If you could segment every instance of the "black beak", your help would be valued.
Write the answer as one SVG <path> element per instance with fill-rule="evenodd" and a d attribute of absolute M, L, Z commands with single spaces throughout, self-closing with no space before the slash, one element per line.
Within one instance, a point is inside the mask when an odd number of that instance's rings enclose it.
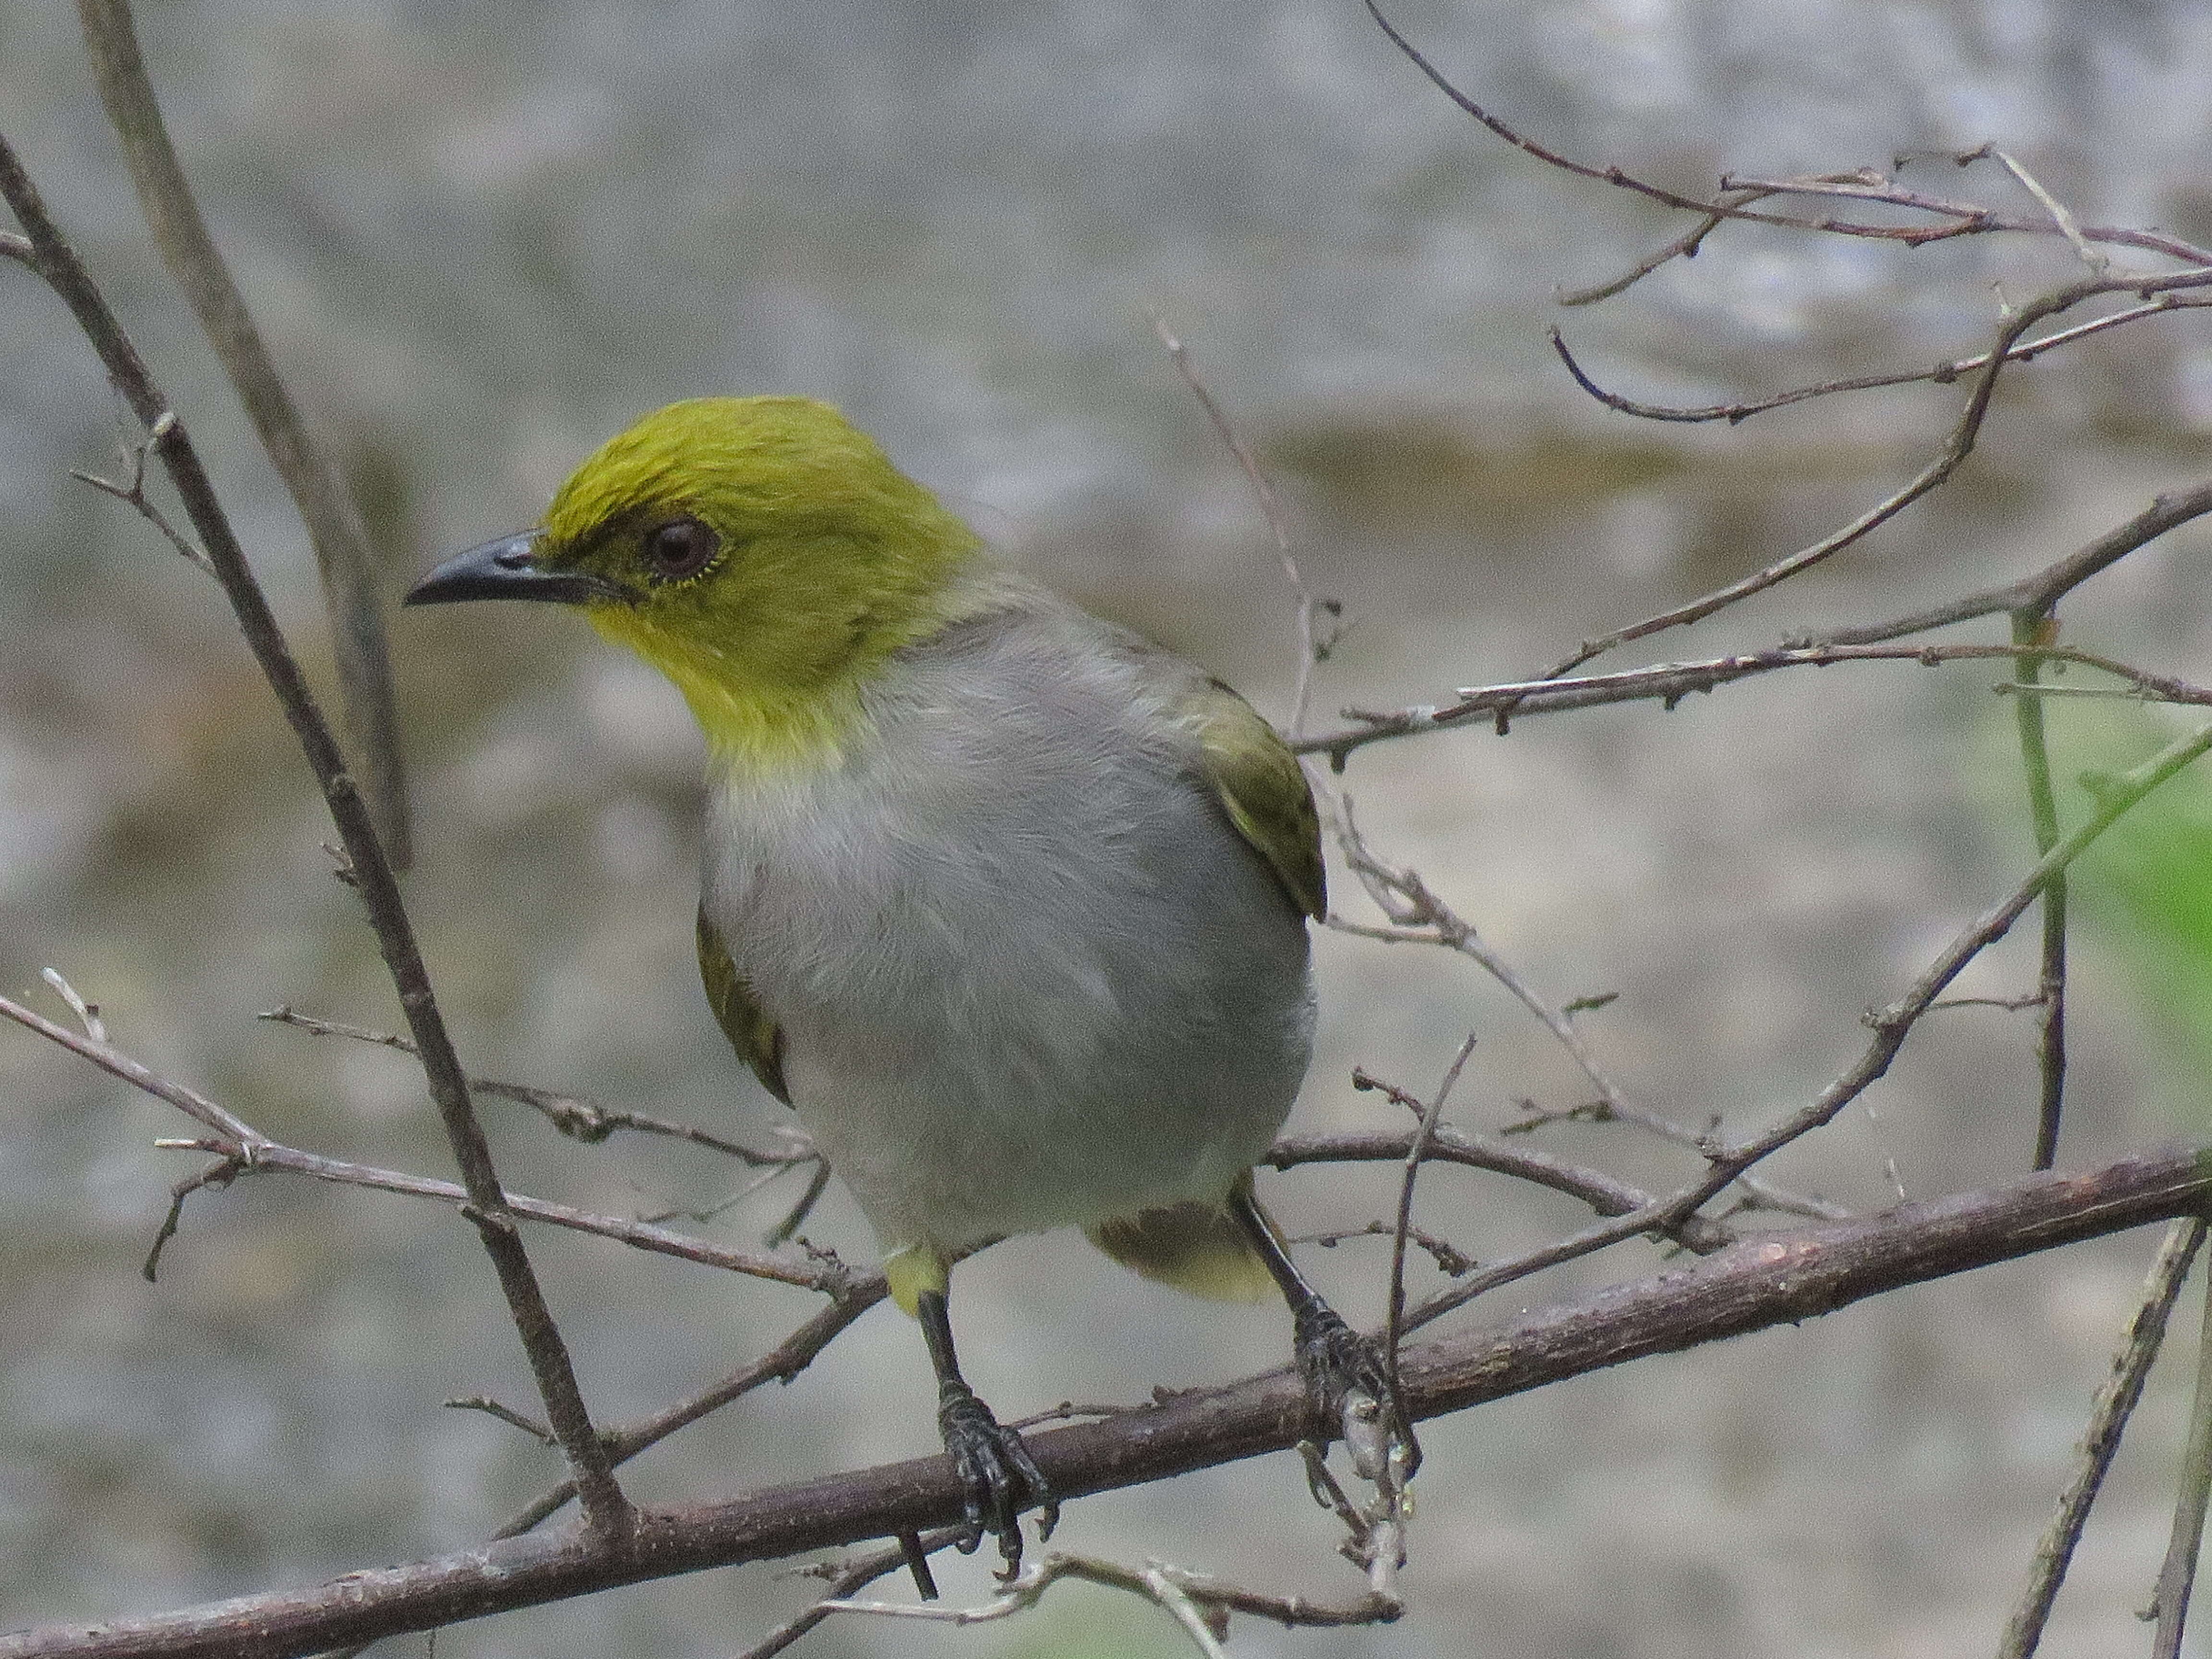
<path fill-rule="evenodd" d="M 632 596 L 603 578 L 580 572 L 540 569 L 534 562 L 541 532 L 532 530 L 495 540 L 451 556 L 436 566 L 408 592 L 402 603 L 410 605 L 498 599 L 540 600 L 571 604 L 611 599 L 629 600 Z"/>

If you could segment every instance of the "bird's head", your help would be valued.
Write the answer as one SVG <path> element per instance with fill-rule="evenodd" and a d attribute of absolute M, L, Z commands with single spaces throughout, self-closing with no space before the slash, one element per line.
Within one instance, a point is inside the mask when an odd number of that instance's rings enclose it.
<path fill-rule="evenodd" d="M 481 545 L 442 562 L 406 596 L 409 605 L 506 597 L 578 605 L 601 635 L 629 647 L 672 679 L 688 700 L 713 750 L 732 763 L 764 766 L 833 754 L 860 718 L 860 690 L 893 653 L 950 621 L 948 586 L 978 550 L 975 535 L 829 405 L 794 397 L 680 401 L 645 417 L 589 457 L 557 491 L 542 526 Z"/>

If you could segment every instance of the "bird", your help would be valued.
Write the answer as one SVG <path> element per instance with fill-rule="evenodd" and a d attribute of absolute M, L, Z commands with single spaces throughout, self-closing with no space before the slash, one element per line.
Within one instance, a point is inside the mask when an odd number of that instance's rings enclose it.
<path fill-rule="evenodd" d="M 696 944 L 707 1001 L 738 1054 L 767 1091 L 793 1109 L 876 1233 L 891 1297 L 919 1323 L 939 1386 L 939 1427 L 963 1495 L 962 1550 L 994 1534 L 1008 1577 L 1019 1567 L 1024 1512 L 1049 1536 L 1060 1503 L 1017 1431 L 1001 1425 L 962 1375 L 951 1321 L 951 1268 L 964 1255 L 1000 1238 L 1074 1225 L 1123 1267 L 1202 1297 L 1285 1300 L 1310 1416 L 1324 1443 L 1355 1395 L 1378 1403 L 1418 1459 L 1385 1357 L 1312 1289 L 1256 1196 L 1253 1175 L 1289 1112 L 1309 1065 L 1316 1009 L 1307 925 L 1328 914 L 1320 819 L 1302 763 L 1273 727 L 1222 681 L 1135 634 L 1096 617 L 996 558 L 975 532 L 830 404 L 801 397 L 688 398 L 646 415 L 586 458 L 556 494 L 542 523 L 439 562 L 405 597 L 407 605 L 505 599 L 563 603 L 673 681 L 705 738 L 707 796 Z"/>

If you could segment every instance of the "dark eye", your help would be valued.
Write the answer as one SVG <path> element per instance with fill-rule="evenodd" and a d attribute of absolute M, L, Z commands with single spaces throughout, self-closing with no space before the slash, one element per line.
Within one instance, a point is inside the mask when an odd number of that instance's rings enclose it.
<path fill-rule="evenodd" d="M 720 545 L 719 535 L 711 528 L 695 518 L 683 517 L 657 526 L 646 535 L 643 548 L 645 559 L 653 576 L 664 581 L 679 580 L 699 574 L 712 562 Z"/>

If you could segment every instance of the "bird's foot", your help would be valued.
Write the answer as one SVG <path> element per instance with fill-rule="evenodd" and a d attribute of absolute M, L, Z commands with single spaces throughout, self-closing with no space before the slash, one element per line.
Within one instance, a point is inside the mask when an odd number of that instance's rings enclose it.
<path fill-rule="evenodd" d="M 1297 1312 L 1294 1320 L 1294 1357 L 1322 1443 L 1341 1437 L 1362 1479 L 1378 1483 L 1387 1477 L 1397 1486 L 1410 1479 L 1420 1462 L 1420 1449 L 1382 1345 L 1356 1331 L 1318 1298 Z"/>
<path fill-rule="evenodd" d="M 1018 1570 L 1024 1547 L 1018 1519 L 1026 1509 L 1039 1510 L 1039 1541 L 1048 1537 L 1058 1522 L 1059 1501 L 1036 1466 L 1018 1431 L 1000 1425 L 989 1409 L 964 1382 L 947 1380 L 941 1386 L 939 1415 L 943 1440 L 963 1490 L 965 1529 L 955 1545 L 963 1554 L 976 1550 L 987 1528 L 995 1535 L 1004 1564 L 1000 1579 L 1011 1579 Z"/>

